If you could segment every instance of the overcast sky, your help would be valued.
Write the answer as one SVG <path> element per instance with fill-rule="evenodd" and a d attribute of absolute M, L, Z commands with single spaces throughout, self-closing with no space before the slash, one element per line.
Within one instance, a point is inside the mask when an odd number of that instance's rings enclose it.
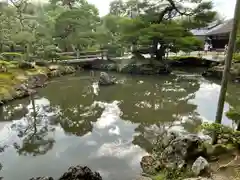
<path fill-rule="evenodd" d="M 214 6 L 215 8 L 220 14 L 221 15 L 227 19 L 232 18 L 234 13 L 234 11 L 236 0 L 211 0 L 214 2 Z M 112 0 L 88 0 L 88 2 L 89 2 L 96 5 L 96 6 L 99 10 L 101 16 L 106 15 L 109 11 L 109 5 Z M 34 0 L 32 1 L 46 2 L 49 0 Z M 4 1 L 2 0 L 0 0 L 0 1 Z"/>
<path fill-rule="evenodd" d="M 220 14 L 228 19 L 233 17 L 236 0 L 213 0 L 215 8 Z M 98 8 L 101 16 L 106 15 L 108 13 L 109 9 L 109 3 L 113 0 L 88 0 L 90 3 L 95 4 Z"/>

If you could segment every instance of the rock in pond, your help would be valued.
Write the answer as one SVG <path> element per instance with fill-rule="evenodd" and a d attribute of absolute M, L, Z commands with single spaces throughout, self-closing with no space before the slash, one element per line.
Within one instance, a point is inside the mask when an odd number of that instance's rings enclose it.
<path fill-rule="evenodd" d="M 121 71 L 119 72 L 134 74 L 142 74 L 146 75 L 163 74 L 169 74 L 170 72 L 164 65 L 158 64 L 153 65 L 149 64 L 129 64 L 125 66 L 121 69 Z"/>
<path fill-rule="evenodd" d="M 28 96 L 31 94 L 35 94 L 37 92 L 33 89 L 29 88 L 27 84 L 21 84 L 14 86 L 15 91 L 14 98 L 20 98 Z"/>
<path fill-rule="evenodd" d="M 87 167 L 86 166 L 84 167 L 77 165 L 79 166 L 74 167 L 70 167 L 67 172 L 62 175 L 59 179 L 60 180 L 102 180 L 102 178 L 98 172 L 93 172 Z"/>
<path fill-rule="evenodd" d="M 99 85 L 111 85 L 115 84 L 115 79 L 111 77 L 110 76 L 110 75 L 105 72 L 101 72 L 100 75 L 99 81 Z"/>
<path fill-rule="evenodd" d="M 192 171 L 196 177 L 197 176 L 202 175 L 204 173 L 209 173 L 210 171 L 210 167 L 208 161 L 204 158 L 200 156 L 193 164 L 192 167 Z"/>
<path fill-rule="evenodd" d="M 213 179 L 202 177 L 198 177 L 196 178 L 188 178 L 183 180 L 213 180 Z"/>
<path fill-rule="evenodd" d="M 38 177 L 36 178 L 32 178 L 29 180 L 55 180 L 51 177 Z"/>
<path fill-rule="evenodd" d="M 94 172 L 89 169 L 89 168 L 85 166 L 85 168 L 79 165 L 77 166 L 73 166 L 69 168 L 67 172 L 66 172 L 57 180 L 102 180 L 102 178 L 98 172 Z M 51 177 L 38 177 L 36 178 L 32 178 L 29 180 L 55 180 Z"/>
<path fill-rule="evenodd" d="M 35 75 L 28 78 L 27 82 L 28 88 L 34 88 L 41 87 L 45 86 L 48 79 L 48 76 L 44 74 L 37 74 L 39 75 Z"/>

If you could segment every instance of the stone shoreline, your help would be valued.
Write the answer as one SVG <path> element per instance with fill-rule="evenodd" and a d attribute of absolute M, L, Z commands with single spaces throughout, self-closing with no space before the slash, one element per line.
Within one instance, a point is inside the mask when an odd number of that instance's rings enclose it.
<path fill-rule="evenodd" d="M 229 165 L 218 163 L 222 161 L 226 162 L 230 161 L 231 162 L 238 157 L 239 153 L 239 131 L 236 131 L 222 125 L 216 124 L 208 124 L 206 123 L 201 126 L 202 131 L 201 135 L 195 134 L 172 132 L 168 131 L 160 136 L 161 140 L 154 143 L 154 148 L 152 154 L 143 157 L 140 163 L 144 173 L 150 177 L 154 179 L 168 180 L 172 179 L 179 180 L 217 180 L 219 179 L 214 177 L 221 177 L 222 180 L 233 180 L 232 177 L 226 177 L 219 171 L 222 167 L 227 168 L 232 168 L 232 172 L 237 172 L 238 172 L 239 163 L 237 162 L 236 166 L 227 166 Z M 212 145 L 212 140 L 210 136 L 213 132 L 217 132 L 218 138 L 218 144 Z M 239 179 L 239 175 L 236 173 L 236 175 Z"/>
<path fill-rule="evenodd" d="M 36 93 L 36 88 L 40 88 L 46 86 L 49 79 L 56 77 L 59 77 L 65 75 L 71 74 L 76 72 L 76 70 L 74 67 L 70 66 L 52 65 L 47 66 L 49 67 L 41 67 L 29 69 L 35 73 L 27 74 L 26 74 L 24 70 L 20 69 L 14 69 L 14 71 L 19 71 L 19 73 L 13 76 L 11 71 L 1 72 L 0 73 L 0 82 L 2 81 L 5 83 L 0 92 L 0 105 L 2 105 L 8 102 L 16 99 L 20 99 L 28 96 L 32 94 Z M 8 81 L 13 81 L 11 82 L 7 82 L 10 84 L 4 85 L 7 83 L 3 81 Z M 1 76 L 3 76 L 2 80 L 1 77 Z"/>

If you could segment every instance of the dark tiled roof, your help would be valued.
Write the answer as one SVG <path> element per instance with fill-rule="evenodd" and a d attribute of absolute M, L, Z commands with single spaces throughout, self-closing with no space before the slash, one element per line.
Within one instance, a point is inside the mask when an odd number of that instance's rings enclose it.
<path fill-rule="evenodd" d="M 210 26 L 205 28 L 199 29 L 197 29 L 191 30 L 192 33 L 197 36 L 207 36 L 219 34 L 223 34 L 231 32 L 232 27 L 233 23 L 233 19 L 231 19 L 226 21 L 225 21 L 222 23 L 221 24 L 210 27 Z"/>
<path fill-rule="evenodd" d="M 231 32 L 233 24 L 233 19 L 229 19 L 231 20 L 228 20 L 217 26 L 209 30 L 206 34 L 206 35 L 210 35 L 223 34 Z"/>
<path fill-rule="evenodd" d="M 209 31 L 210 30 L 215 27 L 219 25 L 219 21 L 217 20 L 215 21 L 214 21 L 208 24 L 208 26 L 204 28 L 194 29 L 190 31 L 196 36 L 205 36 Z"/>
<path fill-rule="evenodd" d="M 205 36 L 206 34 L 209 30 L 207 29 L 193 29 L 195 30 L 191 30 L 191 33 L 196 36 Z"/>

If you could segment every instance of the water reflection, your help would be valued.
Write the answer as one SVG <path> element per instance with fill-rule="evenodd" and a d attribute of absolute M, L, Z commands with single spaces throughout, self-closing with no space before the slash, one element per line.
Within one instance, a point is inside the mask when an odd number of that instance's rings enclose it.
<path fill-rule="evenodd" d="M 49 109 L 51 109 L 49 101 L 46 99 L 42 98 L 36 100 L 34 108 L 33 107 L 33 103 L 31 103 L 27 106 L 23 107 L 23 105 L 20 106 L 23 112 L 26 112 L 26 108 L 28 110 L 27 113 L 23 113 L 21 118 L 19 120 L 15 120 L 10 124 L 6 125 L 1 132 L 7 143 L 9 147 L 10 141 L 13 148 L 14 147 L 20 155 L 31 155 L 35 156 L 44 154 L 52 148 L 55 141 L 50 135 L 55 129 L 50 126 L 51 120 L 55 113 Z M 13 107 L 13 110 L 19 110 L 20 108 Z"/>
<path fill-rule="evenodd" d="M 183 74 L 171 76 L 138 76 L 116 75 L 118 83 L 113 86 L 97 88 L 89 79 L 88 75 L 81 74 L 75 77 L 64 77 L 51 83 L 45 88 L 40 90 L 39 95 L 35 97 L 36 115 L 34 117 L 33 105 L 28 99 L 17 101 L 2 107 L 0 113 L 0 147 L 4 147 L 0 156 L 3 166 L 2 175 L 7 179 L 28 179 L 33 176 L 40 176 L 44 175 L 56 177 L 71 165 L 81 164 L 90 166 L 94 171 L 100 171 L 105 179 L 109 180 L 132 179 L 141 172 L 139 164 L 141 157 L 152 150 L 152 143 L 163 127 L 177 131 L 188 131 L 195 132 L 197 127 L 204 120 L 212 120 L 215 115 L 215 110 L 219 89 L 219 85 L 195 75 Z M 229 100 L 230 104 L 237 104 L 232 96 Z M 226 111 L 230 105 L 226 103 Z M 11 173 L 11 169 L 15 169 L 15 173 Z M 224 122 L 229 121 L 225 116 Z"/>

